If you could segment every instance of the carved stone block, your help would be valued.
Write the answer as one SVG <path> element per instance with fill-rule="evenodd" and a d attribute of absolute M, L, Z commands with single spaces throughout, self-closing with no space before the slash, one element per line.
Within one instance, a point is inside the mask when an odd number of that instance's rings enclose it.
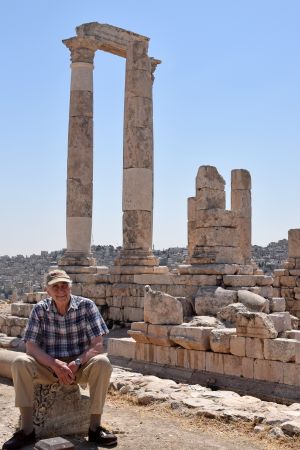
<path fill-rule="evenodd" d="M 61 435 L 86 434 L 89 426 L 89 397 L 80 395 L 80 390 L 78 385 L 62 386 L 58 384 L 50 385 L 43 385 L 37 384 L 34 388 L 34 413 L 33 420 L 36 433 L 39 438 Z"/>

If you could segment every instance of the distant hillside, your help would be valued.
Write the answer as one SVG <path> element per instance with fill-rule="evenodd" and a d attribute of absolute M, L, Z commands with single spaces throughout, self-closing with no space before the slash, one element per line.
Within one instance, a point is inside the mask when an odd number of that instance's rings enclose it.
<path fill-rule="evenodd" d="M 262 247 L 257 245 L 252 245 L 252 257 L 259 267 L 263 269 L 266 272 L 271 272 L 275 269 L 280 267 L 282 264 L 282 262 L 286 260 L 288 256 L 288 239 L 282 239 L 277 242 L 273 242 L 269 243 L 266 247 Z"/>
<path fill-rule="evenodd" d="M 25 292 L 42 290 L 44 277 L 50 266 L 55 266 L 63 253 L 63 250 L 50 252 L 42 251 L 40 255 L 34 255 L 28 256 L 18 255 L 13 257 L 5 256 L 0 256 L 0 298 L 6 299 L 14 295 L 21 297 Z M 282 263 L 287 257 L 288 241 L 284 239 L 277 242 L 271 242 L 267 247 L 263 247 L 255 245 L 252 248 L 252 257 L 259 267 L 263 269 L 266 273 L 270 273 L 275 269 L 280 267 Z M 179 264 L 183 263 L 188 253 L 186 247 L 173 247 L 168 249 L 158 250 L 154 250 L 154 254 L 159 260 L 160 265 L 165 265 L 171 268 L 175 267 Z M 121 248 L 110 245 L 95 245 L 91 248 L 98 265 L 102 265 L 111 266 Z"/>

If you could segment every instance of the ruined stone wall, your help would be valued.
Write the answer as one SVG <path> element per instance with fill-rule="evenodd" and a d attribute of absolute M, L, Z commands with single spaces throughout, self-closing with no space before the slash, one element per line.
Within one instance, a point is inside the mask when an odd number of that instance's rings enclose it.
<path fill-rule="evenodd" d="M 196 179 L 196 196 L 188 198 L 188 240 L 189 260 L 190 264 L 224 263 L 235 264 L 250 264 L 251 258 L 251 180 L 249 172 L 245 170 L 233 170 L 231 176 L 231 210 L 225 210 L 225 181 L 214 166 L 201 166 L 198 171 Z"/>
<path fill-rule="evenodd" d="M 274 284 L 273 282 L 274 290 L 276 295 L 285 298 L 287 310 L 292 314 L 299 318 L 300 318 L 300 229 L 290 229 L 288 232 L 288 259 L 284 264 L 282 269 L 276 269 L 274 272 Z"/>
<path fill-rule="evenodd" d="M 207 380 L 223 375 L 233 378 L 238 385 L 237 380 L 244 379 L 251 381 L 274 383 L 274 388 L 283 390 L 293 386 L 300 386 L 300 330 L 296 330 L 299 321 L 283 310 L 284 302 L 278 300 L 269 302 L 247 291 L 238 291 L 245 294 L 239 298 L 239 305 L 234 297 L 227 298 L 228 305 L 222 308 L 221 305 L 224 300 L 224 291 L 219 299 L 215 292 L 215 301 L 219 306 L 219 312 L 216 317 L 202 315 L 194 317 L 192 321 L 183 323 L 184 305 L 180 300 L 163 293 L 153 291 L 150 287 L 146 287 L 144 321 L 132 324 L 129 338 L 109 340 L 109 355 L 136 361 L 180 369 L 186 369 L 206 375 Z M 261 312 L 267 305 L 269 313 Z"/>

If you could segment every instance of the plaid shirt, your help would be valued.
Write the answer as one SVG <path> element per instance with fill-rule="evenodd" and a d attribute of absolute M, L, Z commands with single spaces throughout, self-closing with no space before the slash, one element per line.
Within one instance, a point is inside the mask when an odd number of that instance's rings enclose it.
<path fill-rule="evenodd" d="M 38 344 L 45 352 L 53 357 L 58 358 L 78 356 L 86 350 L 90 345 L 92 339 L 98 336 L 103 335 L 108 333 L 108 329 L 98 309 L 93 301 L 82 297 L 72 295 L 67 313 L 61 316 L 57 311 L 54 301 L 50 298 L 46 298 L 35 305 L 28 320 L 23 339 Z"/>

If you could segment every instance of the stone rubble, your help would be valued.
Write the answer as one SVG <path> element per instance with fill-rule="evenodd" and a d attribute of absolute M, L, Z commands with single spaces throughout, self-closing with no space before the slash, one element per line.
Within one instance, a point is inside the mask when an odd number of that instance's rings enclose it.
<path fill-rule="evenodd" d="M 130 395 L 140 404 L 145 405 L 155 402 L 165 402 L 171 409 L 179 409 L 186 413 L 213 418 L 226 421 L 244 421 L 251 422 L 255 431 L 259 432 L 269 429 L 270 434 L 277 438 L 285 435 L 300 435 L 300 403 L 295 403 L 288 406 L 271 402 L 267 402 L 251 396 L 243 396 L 230 391 L 216 391 L 206 387 L 175 382 L 168 379 L 161 379 L 152 375 L 145 376 L 140 373 L 126 371 L 125 369 L 115 367 L 111 379 L 110 390 L 114 390 L 124 395 Z"/>

